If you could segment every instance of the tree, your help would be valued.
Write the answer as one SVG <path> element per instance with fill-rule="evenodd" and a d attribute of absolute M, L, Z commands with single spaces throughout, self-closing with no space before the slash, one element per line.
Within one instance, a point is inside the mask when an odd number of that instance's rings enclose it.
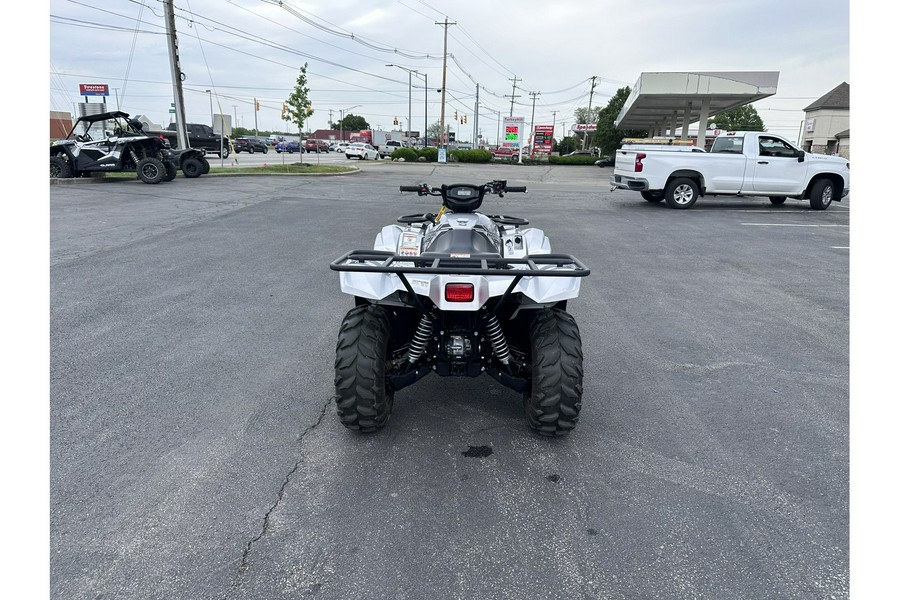
<path fill-rule="evenodd" d="M 435 145 L 440 146 L 442 137 L 441 134 L 441 126 L 440 121 L 438 121 L 427 127 L 427 133 L 429 141 Z"/>
<path fill-rule="evenodd" d="M 303 127 L 308 118 L 314 113 L 311 102 L 308 96 L 309 92 L 306 74 L 307 65 L 306 62 L 300 70 L 300 73 L 297 78 L 294 90 L 284 103 L 284 108 L 283 113 L 284 119 L 296 124 L 299 132 L 303 132 Z"/>
<path fill-rule="evenodd" d="M 710 124 L 715 124 L 716 128 L 732 131 L 765 131 L 764 123 L 754 107 L 751 104 L 738 107 L 722 113 L 710 117 L 707 126 L 708 129 Z"/>
<path fill-rule="evenodd" d="M 580 107 L 575 109 L 574 114 L 576 123 L 581 124 L 596 123 L 602 107 L 596 106 L 590 108 L 589 111 L 587 107 Z M 594 142 L 594 135 L 591 133 L 585 132 L 581 134 L 584 141 L 581 147 L 586 147 Z"/>
<path fill-rule="evenodd" d="M 615 128 L 615 120 L 621 111 L 631 92 L 630 87 L 626 86 L 618 90 L 603 109 L 599 111 L 595 139 L 602 155 L 610 154 L 621 146 L 622 139 L 628 137 L 647 137 L 648 133 L 646 130 L 624 130 Z"/>
<path fill-rule="evenodd" d="M 577 137 L 573 136 L 568 136 L 558 141 L 554 140 L 554 144 L 553 151 L 563 155 L 575 151 L 579 149 L 579 141 Z"/>
<path fill-rule="evenodd" d="M 371 129 L 369 124 L 364 117 L 348 113 L 340 120 L 331 123 L 331 129 L 342 129 L 345 131 L 357 131 Z"/>

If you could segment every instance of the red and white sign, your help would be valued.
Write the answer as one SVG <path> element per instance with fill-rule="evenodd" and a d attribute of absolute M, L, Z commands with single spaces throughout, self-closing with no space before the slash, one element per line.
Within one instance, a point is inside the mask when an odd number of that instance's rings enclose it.
<path fill-rule="evenodd" d="M 578 123 L 571 126 L 571 131 L 576 132 L 594 132 L 597 128 L 597 124 L 584 124 Z"/>
<path fill-rule="evenodd" d="M 534 133 L 533 150 L 534 153 L 545 154 L 550 154 L 552 150 L 552 146 L 554 129 L 553 125 L 536 125 Z"/>
<path fill-rule="evenodd" d="M 79 84 L 80 95 L 85 96 L 109 96 L 109 88 L 108 84 Z"/>

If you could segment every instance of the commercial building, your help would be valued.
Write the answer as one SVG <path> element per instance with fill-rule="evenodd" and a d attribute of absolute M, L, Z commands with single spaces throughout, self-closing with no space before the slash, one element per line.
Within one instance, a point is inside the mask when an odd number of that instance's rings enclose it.
<path fill-rule="evenodd" d="M 838 155 L 849 160 L 850 144 L 850 98 L 849 83 L 843 82 L 804 109 L 806 115 L 802 133 L 801 148 L 809 152 L 833 155 Z"/>

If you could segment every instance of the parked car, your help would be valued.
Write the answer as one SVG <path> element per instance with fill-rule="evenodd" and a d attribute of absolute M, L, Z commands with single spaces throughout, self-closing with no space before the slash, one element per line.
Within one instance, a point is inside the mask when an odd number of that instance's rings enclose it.
<path fill-rule="evenodd" d="M 577 150 L 579 151 L 574 151 L 564 155 L 565 156 L 597 156 L 597 150 Z"/>
<path fill-rule="evenodd" d="M 287 152 L 287 153 L 291 154 L 295 152 L 301 153 L 305 150 L 298 141 L 281 141 L 276 144 L 275 149 L 277 153 Z"/>
<path fill-rule="evenodd" d="M 507 158 L 519 155 L 518 154 L 518 150 L 510 146 L 502 146 L 495 149 L 491 150 L 491 154 L 495 157 L 500 158 Z"/>
<path fill-rule="evenodd" d="M 606 157 L 602 158 L 594 163 L 597 167 L 611 167 L 615 165 L 615 157 L 614 156 L 610 157 Z"/>
<path fill-rule="evenodd" d="M 349 144 L 346 142 L 339 142 L 341 141 L 333 143 L 329 146 L 329 150 L 333 152 L 344 153 L 344 152 Z"/>
<path fill-rule="evenodd" d="M 320 140 L 308 139 L 304 141 L 304 148 L 306 152 L 310 152 L 317 153 L 321 152 L 328 153 L 329 151 L 329 147 L 327 142 Z"/>
<path fill-rule="evenodd" d="M 264 140 L 254 137 L 242 137 L 233 140 L 234 148 L 236 153 L 247 152 L 251 154 L 257 151 L 264 153 L 268 153 L 268 146 Z"/>
<path fill-rule="evenodd" d="M 392 152 L 400 148 L 406 147 L 404 143 L 398 140 L 387 140 L 379 149 L 379 154 L 381 158 L 385 158 L 390 156 Z"/>
<path fill-rule="evenodd" d="M 351 143 L 344 152 L 347 159 L 354 157 L 358 158 L 360 160 L 370 160 L 368 159 L 377 160 L 379 157 L 379 153 L 372 145 L 364 143 Z"/>

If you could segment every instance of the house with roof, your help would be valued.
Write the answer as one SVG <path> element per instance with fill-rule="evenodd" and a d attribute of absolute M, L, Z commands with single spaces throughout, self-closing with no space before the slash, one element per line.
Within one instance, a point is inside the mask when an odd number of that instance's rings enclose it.
<path fill-rule="evenodd" d="M 804 150 L 816 153 L 836 155 L 849 159 L 850 145 L 850 98 L 849 83 L 843 82 L 804 109 L 806 114 L 801 145 Z"/>

